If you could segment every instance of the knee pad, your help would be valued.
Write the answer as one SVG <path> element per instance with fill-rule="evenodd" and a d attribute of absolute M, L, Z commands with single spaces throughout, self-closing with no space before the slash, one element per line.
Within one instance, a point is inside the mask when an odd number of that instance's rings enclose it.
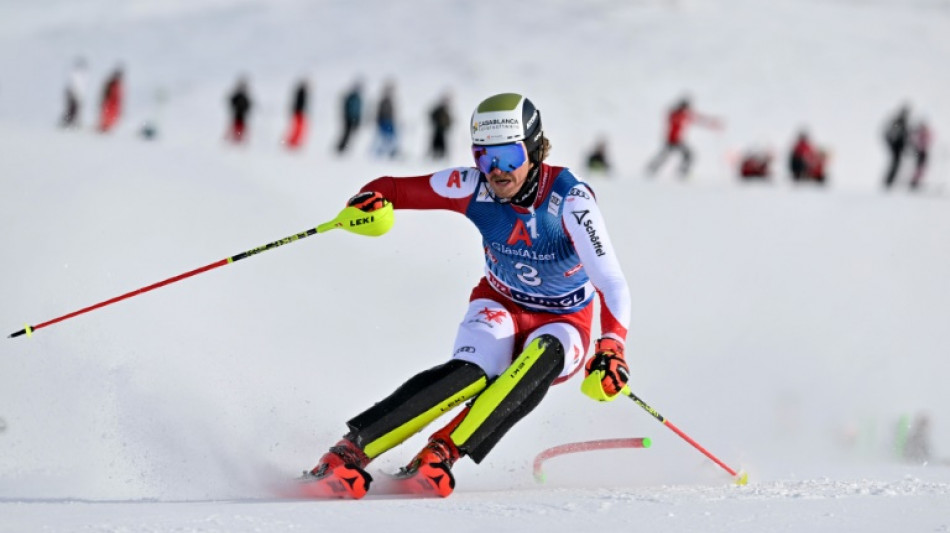
<path fill-rule="evenodd" d="M 411 378 L 390 395 L 347 422 L 350 431 L 346 436 L 361 448 L 369 458 L 373 458 L 403 442 L 440 416 L 481 392 L 487 386 L 487 378 L 484 371 L 477 365 L 463 360 L 453 360 L 422 372 Z"/>
<path fill-rule="evenodd" d="M 461 451 L 479 463 L 511 427 L 537 406 L 561 371 L 564 359 L 564 348 L 553 335 L 545 334 L 535 338 L 505 371 L 472 402 L 469 412 L 451 434 L 451 438 Z"/>

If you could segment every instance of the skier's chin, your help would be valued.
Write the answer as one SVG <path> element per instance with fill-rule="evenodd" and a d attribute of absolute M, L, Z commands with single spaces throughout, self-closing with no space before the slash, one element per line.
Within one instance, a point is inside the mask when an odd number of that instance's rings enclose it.
<path fill-rule="evenodd" d="M 516 191 L 514 185 L 514 180 L 508 177 L 504 178 L 493 179 L 490 183 L 494 194 L 497 198 L 507 199 L 512 197 Z"/>

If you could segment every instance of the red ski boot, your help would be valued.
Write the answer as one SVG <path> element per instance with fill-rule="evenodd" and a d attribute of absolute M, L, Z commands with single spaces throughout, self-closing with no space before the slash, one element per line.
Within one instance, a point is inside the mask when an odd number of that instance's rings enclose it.
<path fill-rule="evenodd" d="M 344 498 L 359 499 L 367 494 L 372 478 L 364 469 L 370 461 L 364 452 L 355 444 L 348 439 L 344 438 L 331 448 L 320 460 L 317 466 L 310 471 L 305 473 L 301 481 L 301 495 L 305 497 L 322 498 Z"/>
<path fill-rule="evenodd" d="M 460 457 L 460 452 L 451 439 L 433 438 L 395 477 L 405 490 L 416 494 L 446 497 L 453 492 L 455 485 L 455 479 L 451 472 L 451 467 Z"/>

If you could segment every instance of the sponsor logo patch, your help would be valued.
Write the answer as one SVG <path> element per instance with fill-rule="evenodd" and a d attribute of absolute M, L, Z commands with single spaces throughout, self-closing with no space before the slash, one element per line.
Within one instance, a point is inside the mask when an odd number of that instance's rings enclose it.
<path fill-rule="evenodd" d="M 553 215 L 557 216 L 559 212 L 562 201 L 562 197 L 558 194 L 552 192 L 550 196 L 548 207 L 548 212 Z"/>

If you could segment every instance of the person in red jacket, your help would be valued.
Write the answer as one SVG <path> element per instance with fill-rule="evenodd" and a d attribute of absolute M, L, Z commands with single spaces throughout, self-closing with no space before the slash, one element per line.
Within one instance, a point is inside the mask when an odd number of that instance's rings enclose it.
<path fill-rule="evenodd" d="M 297 149 L 302 146 L 305 136 L 307 128 L 307 111 L 309 88 L 309 82 L 304 79 L 299 81 L 294 90 L 291 109 L 291 120 L 288 132 L 285 139 L 286 146 L 290 149 Z"/>
<path fill-rule="evenodd" d="M 682 98 L 669 113 L 667 119 L 667 133 L 665 142 L 660 151 L 648 164 L 647 173 L 651 176 L 657 172 L 671 152 L 676 151 L 680 152 L 682 158 L 679 170 L 680 177 L 684 178 L 688 176 L 692 159 L 692 151 L 684 142 L 685 130 L 689 124 L 694 123 L 717 129 L 721 128 L 721 123 L 718 119 L 700 114 L 692 110 L 689 98 Z"/>
<path fill-rule="evenodd" d="M 824 183 L 826 178 L 825 173 L 825 166 L 827 159 L 827 152 L 813 145 L 806 131 L 801 131 L 797 137 L 789 157 L 789 167 L 793 182 L 811 182 Z"/>
<path fill-rule="evenodd" d="M 113 128 L 120 117 L 123 97 L 122 80 L 123 74 L 122 67 L 117 67 L 107 80 L 104 88 L 101 105 L 99 132 L 107 132 Z"/>
<path fill-rule="evenodd" d="M 916 163 L 914 172 L 911 179 L 910 186 L 913 189 L 918 188 L 921 184 L 927 164 L 928 156 L 932 142 L 932 134 L 930 129 L 926 122 L 920 121 L 911 131 L 910 135 L 911 147 L 915 155 L 915 159 Z"/>

